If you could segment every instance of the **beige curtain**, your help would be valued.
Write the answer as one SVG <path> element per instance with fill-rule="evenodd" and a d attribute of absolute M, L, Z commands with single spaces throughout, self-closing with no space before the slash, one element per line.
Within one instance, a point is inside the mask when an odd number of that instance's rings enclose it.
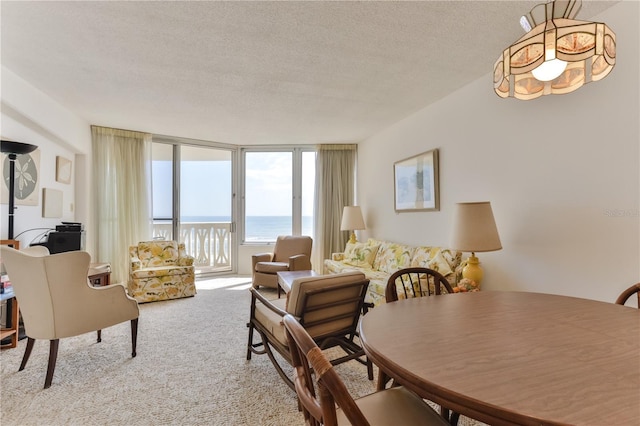
<path fill-rule="evenodd" d="M 323 260 L 330 257 L 332 252 L 343 252 L 348 236 L 348 231 L 340 231 L 343 206 L 354 205 L 355 195 L 355 180 L 357 149 L 357 145 L 349 144 L 330 144 L 318 146 L 316 166 L 315 219 L 314 227 L 315 234 L 312 257 L 313 266 L 316 271 L 322 273 Z"/>
<path fill-rule="evenodd" d="M 111 281 L 125 283 L 128 279 L 128 267 L 129 261 L 128 246 L 144 240 L 149 240 L 152 234 L 151 175 L 151 134 L 102 127 L 92 126 L 92 137 L 94 197 L 94 214 L 96 226 L 96 258 L 93 262 L 110 262 L 112 270 Z"/>

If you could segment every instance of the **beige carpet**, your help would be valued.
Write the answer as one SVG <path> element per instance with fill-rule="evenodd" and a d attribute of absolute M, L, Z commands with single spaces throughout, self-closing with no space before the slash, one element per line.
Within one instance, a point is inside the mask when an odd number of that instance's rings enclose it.
<path fill-rule="evenodd" d="M 250 362 L 245 360 L 249 301 L 248 282 L 247 278 L 222 278 L 197 282 L 198 294 L 191 298 L 140 305 L 140 313 L 137 358 L 131 359 L 130 330 L 128 322 L 104 330 L 102 343 L 96 343 L 94 333 L 61 340 L 57 365 L 51 389 L 43 390 L 48 354 L 48 342 L 37 341 L 27 367 L 21 372 L 17 372 L 27 339 L 20 341 L 16 349 L 3 350 L 0 354 L 0 395 L 1 413 L 0 422 L 3 426 L 24 425 L 303 425 L 302 414 L 298 412 L 294 393 L 282 382 L 266 356 L 254 356 Z M 374 383 L 367 380 L 365 367 L 354 361 L 336 367 L 354 395 L 364 395 L 374 391 Z M 478 424 L 462 418 L 461 425 Z"/>

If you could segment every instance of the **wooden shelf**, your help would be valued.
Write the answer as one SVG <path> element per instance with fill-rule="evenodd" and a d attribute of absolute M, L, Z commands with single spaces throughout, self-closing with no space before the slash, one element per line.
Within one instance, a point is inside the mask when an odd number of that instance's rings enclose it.
<path fill-rule="evenodd" d="M 17 346 L 18 338 L 19 316 L 19 308 L 17 300 L 14 295 L 12 290 L 2 294 L 1 300 L 7 300 L 7 306 L 11 305 L 11 318 L 7 318 L 11 324 L 9 328 L 4 328 L 0 330 L 0 341 L 8 337 L 11 337 L 11 342 L 5 345 L 1 345 L 1 349 L 10 348 L 14 348 Z"/>
<path fill-rule="evenodd" d="M 3 292 L 0 296 L 2 301 L 6 301 L 7 307 L 11 306 L 11 318 L 7 318 L 7 321 L 10 321 L 10 327 L 0 329 L 0 340 L 3 340 L 8 337 L 11 337 L 11 343 L 0 346 L 2 349 L 9 348 L 14 348 L 17 346 L 18 338 L 19 316 L 19 308 L 17 300 L 14 295 L 12 288 L 11 290 Z M 0 240 L 0 245 L 7 245 L 19 251 L 19 240 Z"/>

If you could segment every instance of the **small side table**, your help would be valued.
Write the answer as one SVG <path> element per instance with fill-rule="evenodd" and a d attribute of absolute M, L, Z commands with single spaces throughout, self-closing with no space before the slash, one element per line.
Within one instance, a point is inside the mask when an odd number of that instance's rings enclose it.
<path fill-rule="evenodd" d="M 110 275 L 111 269 L 109 263 L 93 263 L 89 265 L 88 278 L 92 286 L 97 287 L 108 286 L 110 283 Z"/>
<path fill-rule="evenodd" d="M 278 282 L 278 297 L 280 297 L 280 288 L 286 293 L 288 294 L 295 279 L 302 278 L 313 277 L 320 276 L 315 271 L 311 270 L 302 270 L 298 271 L 285 271 L 277 272 Z"/>
<path fill-rule="evenodd" d="M 0 301 L 7 301 L 7 306 L 10 307 L 11 316 L 7 318 L 8 323 L 10 321 L 7 328 L 2 328 L 0 331 L 0 340 L 11 337 L 10 343 L 1 346 L 2 349 L 9 348 L 16 348 L 18 340 L 19 316 L 19 308 L 18 303 L 12 288 L 10 289 L 5 289 L 5 292 L 0 295 Z"/>

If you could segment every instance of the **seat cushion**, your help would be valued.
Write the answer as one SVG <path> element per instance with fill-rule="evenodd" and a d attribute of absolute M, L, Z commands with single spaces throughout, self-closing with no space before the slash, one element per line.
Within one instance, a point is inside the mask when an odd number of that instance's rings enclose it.
<path fill-rule="evenodd" d="M 347 243 L 345 249 L 343 262 L 349 265 L 359 267 L 371 268 L 380 245 L 373 245 L 362 243 L 355 243 Z"/>
<path fill-rule="evenodd" d="M 257 272 L 275 274 L 280 271 L 289 271 L 289 264 L 282 262 L 258 262 L 255 267 L 255 271 Z"/>
<path fill-rule="evenodd" d="M 266 329 L 268 333 L 274 336 L 279 342 L 285 346 L 288 346 L 287 343 L 284 326 L 282 321 L 282 317 L 268 308 L 260 302 L 256 300 L 255 315 L 256 320 Z M 276 307 L 283 310 L 286 308 L 286 298 L 281 298 L 269 301 Z"/>
<path fill-rule="evenodd" d="M 194 274 L 194 266 L 162 266 L 160 267 L 152 267 L 136 270 L 131 273 L 131 277 L 134 279 L 153 277 L 174 276 L 188 274 Z"/>
<path fill-rule="evenodd" d="M 448 423 L 433 409 L 424 401 L 416 395 L 403 387 L 395 387 L 383 391 L 374 393 L 359 399 L 355 401 L 358 406 L 371 425 L 448 425 Z M 337 413 L 338 425 L 350 425 L 350 424 L 343 411 L 338 408 Z"/>

